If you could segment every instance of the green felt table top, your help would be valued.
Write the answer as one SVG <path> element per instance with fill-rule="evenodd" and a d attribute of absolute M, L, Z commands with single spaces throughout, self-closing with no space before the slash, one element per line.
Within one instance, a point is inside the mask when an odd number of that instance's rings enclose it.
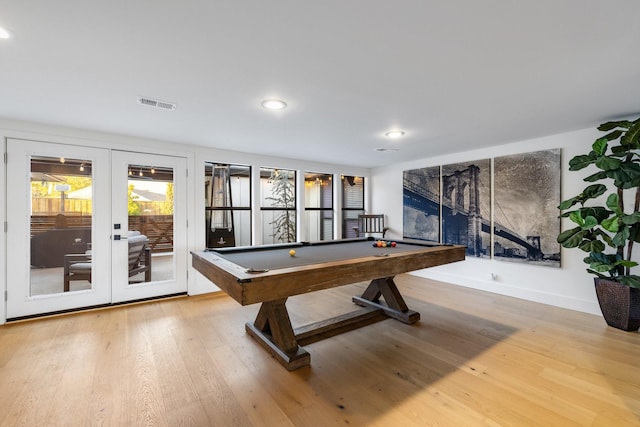
<path fill-rule="evenodd" d="M 397 242 L 396 247 L 372 247 L 375 241 L 365 240 L 338 240 L 329 242 L 301 243 L 267 246 L 258 246 L 239 248 L 229 248 L 210 250 L 225 259 L 247 269 L 260 270 L 273 270 L 285 268 L 353 259 L 372 256 L 383 256 L 415 250 L 425 247 L 439 246 L 438 244 L 405 242 Z M 288 251 L 295 250 L 295 255 L 291 256 Z"/>

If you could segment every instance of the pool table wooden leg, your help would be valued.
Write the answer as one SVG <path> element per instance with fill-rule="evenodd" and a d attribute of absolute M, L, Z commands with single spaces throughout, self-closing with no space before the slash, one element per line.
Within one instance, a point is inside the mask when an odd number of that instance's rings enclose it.
<path fill-rule="evenodd" d="M 248 323 L 245 326 L 246 331 L 255 339 L 284 366 L 287 370 L 291 371 L 310 364 L 310 354 L 303 348 L 298 345 L 285 304 L 287 298 L 273 301 L 267 301 L 262 303 L 254 324 Z"/>
<path fill-rule="evenodd" d="M 420 320 L 420 313 L 410 310 L 406 304 L 395 283 L 392 277 L 381 278 L 372 280 L 367 288 L 360 297 L 354 296 L 351 300 L 356 304 L 365 307 L 373 307 L 381 309 L 386 315 L 407 324 L 412 324 Z M 386 304 L 379 303 L 382 295 Z"/>
<path fill-rule="evenodd" d="M 388 317 L 410 324 L 417 322 L 420 318 L 420 314 L 408 308 L 392 277 L 374 279 L 360 297 L 354 296 L 352 302 L 365 308 L 354 312 L 348 313 L 298 328 L 293 330 L 286 306 L 287 298 L 262 303 L 254 322 L 245 324 L 246 331 L 288 370 L 292 371 L 301 367 L 310 365 L 310 354 L 300 344 L 307 344 L 379 321 Z M 384 297 L 384 304 L 379 300 Z"/>

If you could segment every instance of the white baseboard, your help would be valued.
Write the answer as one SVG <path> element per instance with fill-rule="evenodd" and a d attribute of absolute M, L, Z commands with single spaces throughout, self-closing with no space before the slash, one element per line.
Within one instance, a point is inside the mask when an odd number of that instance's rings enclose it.
<path fill-rule="evenodd" d="M 456 285 L 494 293 L 549 305 L 597 315 L 602 315 L 597 301 L 585 300 L 560 295 L 541 292 L 531 289 L 526 289 L 495 281 L 472 279 L 468 277 L 427 269 L 411 273 L 413 275 Z"/>

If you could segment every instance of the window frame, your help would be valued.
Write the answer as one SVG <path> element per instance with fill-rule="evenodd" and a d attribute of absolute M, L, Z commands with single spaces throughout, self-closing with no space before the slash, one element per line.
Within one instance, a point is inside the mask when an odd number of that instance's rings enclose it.
<path fill-rule="evenodd" d="M 325 177 L 329 187 L 330 187 L 330 207 L 307 207 L 307 193 L 305 189 L 304 213 L 311 212 L 328 212 L 331 220 L 331 237 L 328 239 L 324 239 L 325 231 L 325 224 L 321 221 L 319 225 L 320 240 L 335 240 L 334 239 L 336 223 L 336 219 L 334 214 L 335 196 L 333 185 L 333 174 L 316 172 L 304 172 L 304 181 L 306 187 L 307 177 L 311 178 L 311 183 L 321 177 Z M 305 222 L 305 233 L 309 233 L 309 226 L 308 222 Z M 321 179 L 321 186 L 324 181 Z M 324 201 L 323 196 L 320 200 Z"/>

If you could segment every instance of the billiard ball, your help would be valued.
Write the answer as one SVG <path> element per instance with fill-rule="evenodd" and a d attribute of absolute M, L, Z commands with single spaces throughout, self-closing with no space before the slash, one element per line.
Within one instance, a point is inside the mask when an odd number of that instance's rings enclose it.
<path fill-rule="evenodd" d="M 392 242 L 391 245 L 392 247 L 396 247 L 397 245 L 397 243 L 396 242 Z"/>
<path fill-rule="evenodd" d="M 295 257 L 296 251 L 293 249 L 292 249 L 289 251 L 289 255 L 293 257 L 294 255 Z"/>

